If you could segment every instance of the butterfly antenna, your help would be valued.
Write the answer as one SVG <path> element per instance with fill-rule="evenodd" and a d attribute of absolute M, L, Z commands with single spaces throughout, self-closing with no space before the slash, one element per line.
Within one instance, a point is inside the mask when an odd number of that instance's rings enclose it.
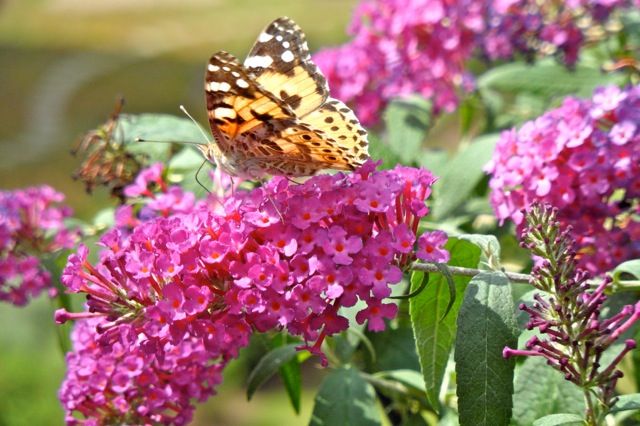
<path fill-rule="evenodd" d="M 147 139 L 139 137 L 137 137 L 133 140 L 136 142 L 155 143 L 166 143 L 185 144 L 202 146 L 204 144 L 200 142 L 188 141 L 165 140 L 155 140 Z"/>
<path fill-rule="evenodd" d="M 199 124 L 191 115 L 186 109 L 183 104 L 179 106 L 179 107 L 182 112 L 194 123 L 207 142 L 211 141 L 210 140 L 209 136 L 208 136 Z"/>

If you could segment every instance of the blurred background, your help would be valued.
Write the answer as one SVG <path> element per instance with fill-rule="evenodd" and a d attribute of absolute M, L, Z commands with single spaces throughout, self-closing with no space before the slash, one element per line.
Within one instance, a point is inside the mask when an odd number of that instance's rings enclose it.
<path fill-rule="evenodd" d="M 206 126 L 203 86 L 204 67 L 212 52 L 224 49 L 243 58 L 262 28 L 274 18 L 285 15 L 294 19 L 305 31 L 312 51 L 347 40 L 345 30 L 356 0 L 0 0 L 0 172 L 0 188 L 7 189 L 47 183 L 64 193 L 79 218 L 88 219 L 110 201 L 107 193 L 98 189 L 93 196 L 86 195 L 83 185 L 70 177 L 78 164 L 69 151 L 83 133 L 106 121 L 120 94 L 126 99 L 125 113 L 157 112 L 180 114 L 178 106 L 183 104 L 198 121 Z M 22 309 L 0 303 L 0 425 L 63 425 L 63 413 L 57 400 L 57 389 L 64 375 L 64 361 L 56 339 L 52 317 L 53 308 L 44 296 Z M 246 403 L 244 383 L 251 358 L 251 347 L 242 360 L 227 368 L 225 381 L 217 395 L 198 408 L 194 424 L 239 425 L 307 424 L 313 404 L 313 391 L 303 394 L 302 413 L 296 417 L 278 382 L 259 392 L 250 403 Z M 311 389 L 319 380 L 321 371 L 307 371 L 302 378 Z"/>

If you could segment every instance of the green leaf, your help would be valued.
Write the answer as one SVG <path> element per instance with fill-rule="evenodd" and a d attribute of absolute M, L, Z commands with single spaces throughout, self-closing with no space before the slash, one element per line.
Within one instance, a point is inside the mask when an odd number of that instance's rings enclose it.
<path fill-rule="evenodd" d="M 166 161 L 170 156 L 172 147 L 171 143 L 136 142 L 136 138 L 169 142 L 182 142 L 207 143 L 203 135 L 195 124 L 189 119 L 166 114 L 143 114 L 135 115 L 123 114 L 118 122 L 118 132 L 122 132 L 124 141 L 129 151 L 133 153 L 143 154 L 149 157 L 150 161 Z"/>
<path fill-rule="evenodd" d="M 501 272 L 483 272 L 473 278 L 468 284 L 458 316 L 455 354 L 459 416 L 461 425 L 493 425 L 508 424 L 511 418 L 512 406 L 514 359 L 505 360 L 501 354 L 505 346 L 516 347 L 518 331 L 514 305 L 508 278 Z"/>
<path fill-rule="evenodd" d="M 377 376 L 394 380 L 402 383 L 405 385 L 424 392 L 426 391 L 424 381 L 422 375 L 418 371 L 406 369 L 399 369 L 397 370 L 382 371 L 375 374 Z"/>
<path fill-rule="evenodd" d="M 610 411 L 611 413 L 615 413 L 623 411 L 634 410 L 640 410 L 640 393 L 636 393 L 634 394 L 622 395 L 618 397 L 618 401 L 615 404 Z"/>
<path fill-rule="evenodd" d="M 529 426 L 538 418 L 561 411 L 572 414 L 581 415 L 584 411 L 585 407 L 582 393 L 579 388 L 564 379 L 561 373 L 548 366 L 542 357 L 527 357 L 524 362 L 516 367 L 514 386 L 515 390 L 514 396 L 513 423 L 518 426 Z"/>
<path fill-rule="evenodd" d="M 560 414 L 554 414 L 543 417 L 538 419 L 533 422 L 533 426 L 583 426 L 584 424 L 583 418 L 579 415 L 575 414 L 567 414 L 564 413 Z"/>
<path fill-rule="evenodd" d="M 640 285 L 640 259 L 635 259 L 624 262 L 616 267 L 613 271 L 612 276 L 614 285 L 620 287 L 630 286 L 633 285 L 636 291 Z"/>
<path fill-rule="evenodd" d="M 390 102 L 384 113 L 384 119 L 388 133 L 388 142 L 391 149 L 400 159 L 405 164 L 415 164 L 421 155 L 423 141 L 431 122 L 431 113 L 432 107 L 430 102 L 423 98 L 414 95 L 413 97 L 396 99 Z"/>
<path fill-rule="evenodd" d="M 376 360 L 372 364 L 371 370 L 376 371 L 388 370 L 411 369 L 419 371 L 420 367 L 412 330 L 408 327 L 400 327 L 395 329 L 389 328 L 383 332 L 369 333 L 369 338 L 375 350 L 376 355 Z"/>
<path fill-rule="evenodd" d="M 295 356 L 285 363 L 279 368 L 279 372 L 291 404 L 296 414 L 300 414 L 301 392 L 301 379 L 300 362 L 297 356 Z"/>
<path fill-rule="evenodd" d="M 443 150 L 429 149 L 424 149 L 421 153 L 419 158 L 417 158 L 418 165 L 429 170 L 436 176 L 441 176 L 447 168 L 450 157 L 449 153 Z"/>
<path fill-rule="evenodd" d="M 604 74 L 598 68 L 579 66 L 574 70 L 570 70 L 552 60 L 547 61 L 540 61 L 533 65 L 521 62 L 514 62 L 494 67 L 477 78 L 477 86 L 480 92 L 490 91 L 498 91 L 507 93 L 530 92 L 541 94 L 549 97 L 570 94 L 581 96 L 588 96 L 598 86 L 610 84 L 617 84 L 624 81 L 624 76 L 617 74 Z"/>
<path fill-rule="evenodd" d="M 250 400 L 257 389 L 270 378 L 279 371 L 282 366 L 287 363 L 295 357 L 297 353 L 296 348 L 300 344 L 288 344 L 272 350 L 263 356 L 250 374 L 248 379 L 247 392 L 247 399 Z"/>
<path fill-rule="evenodd" d="M 410 299 L 410 315 L 421 368 L 424 378 L 427 391 L 427 397 L 432 407 L 439 407 L 438 396 L 443 377 L 456 332 L 456 320 L 462 297 L 457 298 L 447 316 L 443 318 L 450 296 L 446 278 L 441 273 L 430 273 L 429 282 L 426 288 L 416 296 Z M 452 256 L 448 266 L 476 267 L 480 257 L 480 249 L 472 243 L 454 238 L 449 238 L 446 247 Z M 457 294 L 462 294 L 470 278 L 456 275 L 454 279 Z M 413 291 L 420 280 L 411 283 Z"/>
<path fill-rule="evenodd" d="M 447 216 L 462 204 L 470 198 L 472 192 L 476 186 L 485 175 L 483 168 L 492 156 L 499 135 L 495 134 L 481 136 L 475 139 L 448 161 L 447 165 L 434 187 L 435 197 L 432 213 L 435 219 L 441 219 Z"/>
<path fill-rule="evenodd" d="M 349 426 L 364 426 L 377 425 L 381 423 L 380 414 L 376 406 L 375 392 L 372 386 L 360 376 L 359 372 L 355 368 L 347 367 L 335 370 L 325 378 L 315 399 L 315 403 L 310 423 L 313 426 L 338 426 L 342 425 Z"/>
<path fill-rule="evenodd" d="M 369 153 L 371 158 L 376 161 L 381 160 L 382 163 L 379 169 L 389 169 L 394 167 L 400 163 L 400 159 L 396 153 L 391 148 L 388 144 L 383 141 L 374 133 L 368 133 L 369 145 Z"/>
<path fill-rule="evenodd" d="M 494 235 L 474 234 L 466 234 L 462 235 L 459 235 L 458 238 L 469 241 L 477 245 L 481 250 L 481 256 L 479 265 L 479 269 L 490 270 L 499 270 L 501 266 L 500 261 L 500 257 L 501 247 L 499 242 Z"/>

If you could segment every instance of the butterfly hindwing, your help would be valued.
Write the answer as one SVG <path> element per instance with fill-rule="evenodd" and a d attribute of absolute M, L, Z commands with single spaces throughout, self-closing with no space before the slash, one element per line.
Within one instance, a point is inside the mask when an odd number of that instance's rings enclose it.
<path fill-rule="evenodd" d="M 325 138 L 331 140 L 336 149 L 340 150 L 343 157 L 352 165 L 359 165 L 369 158 L 367 133 L 361 125 L 352 110 L 347 107 L 343 102 L 333 98 L 329 98 L 326 103 L 303 118 L 303 122 L 312 128 L 322 132 Z"/>
<path fill-rule="evenodd" d="M 328 99 L 329 92 L 326 79 L 318 68 L 311 60 L 310 54 L 304 34 L 296 23 L 289 18 L 283 17 L 277 19 L 264 29 L 258 38 L 244 63 L 247 70 L 263 88 L 286 103 L 298 117 L 302 117 L 321 106 Z"/>

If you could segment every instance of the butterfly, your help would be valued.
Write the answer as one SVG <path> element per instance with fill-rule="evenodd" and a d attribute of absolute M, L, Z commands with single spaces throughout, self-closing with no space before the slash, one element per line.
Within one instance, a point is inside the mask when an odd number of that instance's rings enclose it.
<path fill-rule="evenodd" d="M 199 147 L 207 159 L 231 175 L 251 179 L 259 179 L 267 175 L 275 175 L 295 177 L 312 175 L 321 170 L 353 170 L 369 158 L 367 134 L 352 111 L 342 102 L 330 97 L 326 78 L 311 60 L 305 36 L 298 25 L 288 17 L 281 17 L 269 24 L 258 37 L 243 65 L 231 54 L 221 51 L 214 54 L 208 63 L 205 75 L 205 97 L 210 126 L 215 140 Z"/>

